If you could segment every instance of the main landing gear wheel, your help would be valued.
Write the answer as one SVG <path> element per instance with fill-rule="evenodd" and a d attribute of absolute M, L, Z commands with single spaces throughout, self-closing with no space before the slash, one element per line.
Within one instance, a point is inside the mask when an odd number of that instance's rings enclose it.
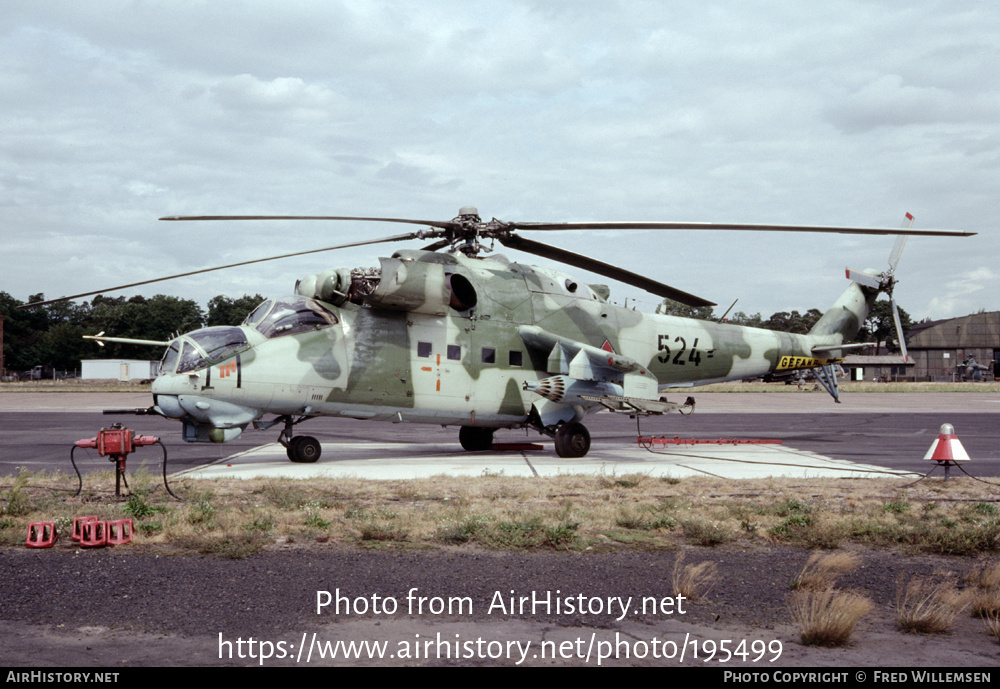
<path fill-rule="evenodd" d="M 585 456 L 589 450 L 591 442 L 589 432 L 583 424 L 571 422 L 560 426 L 555 434 L 555 446 L 558 456 L 566 458 L 572 458 Z"/>
<path fill-rule="evenodd" d="M 317 461 L 321 454 L 321 446 L 318 440 L 309 436 L 298 436 L 291 439 L 286 448 L 286 452 L 289 459 L 294 462 L 305 463 L 312 463 Z"/>
<path fill-rule="evenodd" d="M 467 426 L 460 427 L 459 437 L 460 443 L 464 450 L 469 451 L 485 451 L 492 449 L 493 440 L 493 436 L 496 429 Z"/>

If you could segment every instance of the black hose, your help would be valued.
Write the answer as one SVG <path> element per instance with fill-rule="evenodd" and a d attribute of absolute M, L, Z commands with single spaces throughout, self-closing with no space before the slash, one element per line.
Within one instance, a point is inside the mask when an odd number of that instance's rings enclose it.
<path fill-rule="evenodd" d="M 177 500 L 182 501 L 182 499 L 175 495 L 170 488 L 167 479 L 167 451 L 165 445 L 158 438 L 156 443 L 160 445 L 163 452 L 162 467 L 164 485 L 169 494 Z"/>
<path fill-rule="evenodd" d="M 71 449 L 71 462 L 76 473 L 78 478 L 78 488 L 76 492 L 73 497 L 79 496 L 82 491 L 82 477 L 75 463 L 74 458 L 75 449 L 78 447 L 74 444 Z"/>

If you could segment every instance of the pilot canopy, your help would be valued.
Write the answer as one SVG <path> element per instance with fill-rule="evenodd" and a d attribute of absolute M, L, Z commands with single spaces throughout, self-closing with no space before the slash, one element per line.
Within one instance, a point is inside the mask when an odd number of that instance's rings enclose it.
<path fill-rule="evenodd" d="M 268 339 L 312 331 L 331 326 L 339 322 L 336 315 L 315 300 L 298 296 L 267 300 L 257 307 L 243 323 L 244 327 L 230 326 L 213 326 L 188 333 L 171 342 L 160 364 L 159 373 L 186 373 L 214 365 L 251 348 L 245 328 L 252 328 Z"/>

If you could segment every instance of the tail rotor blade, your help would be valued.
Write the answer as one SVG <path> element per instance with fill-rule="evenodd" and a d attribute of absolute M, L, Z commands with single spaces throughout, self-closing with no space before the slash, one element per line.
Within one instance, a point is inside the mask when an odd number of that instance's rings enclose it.
<path fill-rule="evenodd" d="M 894 298 L 890 298 L 893 315 L 894 323 L 897 335 L 904 361 L 908 361 L 908 354 L 904 336 L 902 329 L 898 308 Z"/>
<path fill-rule="evenodd" d="M 904 246 L 907 240 L 907 235 L 901 235 L 897 237 L 890 255 L 889 262 L 890 272 L 894 272 L 897 266 Z"/>
<path fill-rule="evenodd" d="M 898 264 L 903 248 L 909 235 L 899 234 L 895 242 L 889 260 L 890 272 L 894 272 Z M 904 215 L 904 220 L 901 226 L 901 230 L 911 230 L 914 220 L 914 216 L 908 212 Z"/>
<path fill-rule="evenodd" d="M 869 275 L 866 273 L 847 268 L 846 273 L 847 278 L 862 285 L 875 289 L 881 289 L 881 282 L 878 277 Z"/>

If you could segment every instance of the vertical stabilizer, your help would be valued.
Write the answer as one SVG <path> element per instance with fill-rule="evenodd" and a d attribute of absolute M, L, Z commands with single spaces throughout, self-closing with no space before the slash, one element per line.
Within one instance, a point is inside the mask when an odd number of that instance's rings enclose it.
<path fill-rule="evenodd" d="M 840 344 L 856 336 L 860 330 L 879 292 L 853 281 L 847 289 L 813 327 L 808 334 L 830 340 L 829 344 Z"/>

